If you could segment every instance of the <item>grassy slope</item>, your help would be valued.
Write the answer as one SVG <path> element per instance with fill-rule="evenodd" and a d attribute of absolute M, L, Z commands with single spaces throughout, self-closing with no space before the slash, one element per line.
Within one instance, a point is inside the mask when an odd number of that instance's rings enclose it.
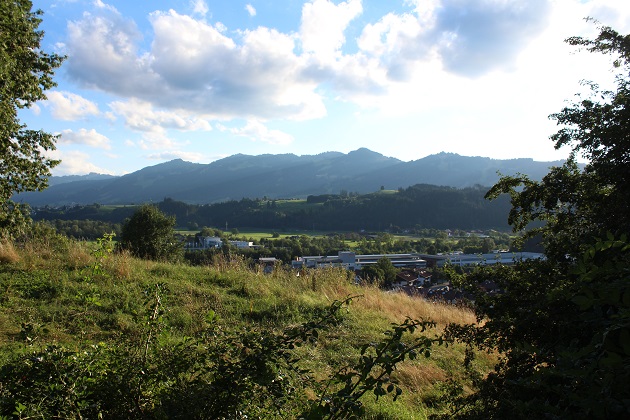
<path fill-rule="evenodd" d="M 325 377 L 338 366 L 356 360 L 361 344 L 379 340 L 392 322 L 402 322 L 406 317 L 431 319 L 438 323 L 438 328 L 427 333 L 434 336 L 449 322 L 474 323 L 474 317 L 469 311 L 450 306 L 430 303 L 403 295 L 352 285 L 345 272 L 334 270 L 313 271 L 298 277 L 291 271 L 278 270 L 269 276 L 241 261 L 227 262 L 210 267 L 193 267 L 145 261 L 114 254 L 103 260 L 94 259 L 93 244 L 55 240 L 32 243 L 19 249 L 10 243 L 0 243 L 0 365 L 12 355 L 53 344 L 79 349 L 100 341 L 112 340 L 117 337 L 140 335 L 146 323 L 147 309 L 158 283 L 162 288 L 160 294 L 166 310 L 165 323 L 173 336 L 194 336 L 206 328 L 206 316 L 214 311 L 220 324 L 230 328 L 247 325 L 260 325 L 276 329 L 303 322 L 317 309 L 348 296 L 362 295 L 353 301 L 341 327 L 322 335 L 318 345 L 299 348 L 304 364 L 315 371 L 316 376 Z M 438 409 L 426 406 L 439 402 L 442 382 L 449 377 L 462 378 L 463 348 L 452 346 L 436 348 L 431 358 L 405 362 L 396 373 L 404 391 L 400 400 L 394 403 L 387 397 L 375 401 L 372 395 L 364 400 L 371 417 L 394 418 L 422 418 Z M 483 355 L 478 360 L 480 370 L 486 371 L 494 359 Z"/>

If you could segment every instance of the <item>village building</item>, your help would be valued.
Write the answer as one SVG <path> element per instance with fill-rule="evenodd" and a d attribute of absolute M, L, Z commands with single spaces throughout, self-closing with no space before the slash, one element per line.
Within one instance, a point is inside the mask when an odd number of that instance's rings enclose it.
<path fill-rule="evenodd" d="M 505 265 L 512 265 L 519 261 L 534 259 L 544 260 L 545 256 L 541 253 L 529 252 L 496 251 L 496 252 L 481 254 L 465 254 L 461 252 L 455 252 L 435 255 L 427 254 L 417 254 L 426 261 L 428 267 L 442 267 L 446 265 L 463 266 L 486 265 L 499 263 Z"/>
<path fill-rule="evenodd" d="M 337 256 L 305 256 L 297 258 L 292 264 L 292 268 L 342 267 L 351 270 L 359 270 L 366 266 L 376 264 L 380 259 L 384 257 L 389 259 L 395 267 L 413 267 L 422 268 L 426 267 L 426 261 L 421 258 L 416 254 L 378 254 L 358 255 L 350 251 L 340 251 Z"/>

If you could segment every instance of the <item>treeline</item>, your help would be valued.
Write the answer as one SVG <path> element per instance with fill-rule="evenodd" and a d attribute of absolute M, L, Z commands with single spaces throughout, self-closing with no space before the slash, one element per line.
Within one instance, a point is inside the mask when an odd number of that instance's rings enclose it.
<path fill-rule="evenodd" d="M 510 201 L 505 197 L 492 201 L 485 200 L 486 187 L 474 187 L 462 189 L 419 184 L 396 192 L 379 192 L 365 195 L 343 194 L 328 194 L 324 196 L 310 196 L 307 201 L 286 203 L 280 200 L 250 199 L 245 198 L 239 201 L 231 201 L 209 205 L 192 205 L 166 198 L 156 205 L 165 214 L 176 217 L 178 226 L 187 226 L 195 229 L 202 226 L 222 226 L 270 229 L 285 229 L 357 231 L 366 230 L 395 232 L 405 230 L 428 228 L 443 229 L 462 229 L 467 230 L 506 229 Z M 89 219 L 121 223 L 133 213 L 134 207 L 109 208 L 95 204 L 88 206 L 78 206 L 55 209 L 39 207 L 33 217 L 39 220 L 62 220 Z"/>
<path fill-rule="evenodd" d="M 69 221 L 82 220 L 91 220 L 119 224 L 124 222 L 127 218 L 131 217 L 138 207 L 133 205 L 117 207 L 103 206 L 97 203 L 89 205 L 79 205 L 55 207 L 46 206 L 33 208 L 32 217 L 34 221 L 46 220 L 50 221 L 57 220 Z"/>
<path fill-rule="evenodd" d="M 68 220 L 54 219 L 56 220 L 46 221 L 43 222 L 54 228 L 57 232 L 71 238 L 89 240 L 93 240 L 104 237 L 104 235 L 112 233 L 116 236 L 120 236 L 121 230 L 121 224 L 95 220 Z"/>

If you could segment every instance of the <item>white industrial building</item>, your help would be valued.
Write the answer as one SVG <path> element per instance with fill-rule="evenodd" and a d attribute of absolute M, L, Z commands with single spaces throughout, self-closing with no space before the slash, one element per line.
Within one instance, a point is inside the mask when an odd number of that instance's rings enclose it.
<path fill-rule="evenodd" d="M 459 252 L 448 253 L 435 255 L 425 254 L 419 254 L 419 256 L 426 260 L 429 267 L 442 267 L 447 264 L 458 266 L 486 265 L 499 263 L 505 265 L 511 265 L 519 261 L 534 259 L 545 259 L 544 254 L 532 252 L 520 252 L 499 251 L 495 252 L 482 254 L 466 254 Z"/>
<path fill-rule="evenodd" d="M 350 251 L 340 251 L 337 256 L 303 256 L 292 262 L 292 267 L 297 268 L 314 268 L 334 266 L 335 267 L 341 267 L 352 270 L 359 270 L 363 267 L 377 263 L 379 259 L 384 257 L 389 259 L 395 267 L 411 267 L 422 268 L 426 267 L 426 261 L 421 258 L 416 254 L 380 254 L 358 255 Z"/>

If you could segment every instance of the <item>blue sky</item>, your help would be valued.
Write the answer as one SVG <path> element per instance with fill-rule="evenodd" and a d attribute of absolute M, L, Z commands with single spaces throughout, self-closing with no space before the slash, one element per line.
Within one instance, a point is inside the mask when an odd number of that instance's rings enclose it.
<path fill-rule="evenodd" d="M 19 114 L 24 124 L 60 134 L 54 157 L 63 161 L 52 173 L 62 175 L 96 172 L 120 175 L 176 158 L 203 164 L 238 153 L 253 155 L 291 153 L 301 155 L 337 151 L 345 153 L 363 147 L 409 162 L 441 151 L 496 158 L 531 158 L 545 162 L 567 157 L 568 150 L 555 151 L 549 137 L 557 128 L 547 115 L 558 111 L 581 90 L 580 80 L 594 80 L 605 86 L 612 82 L 611 59 L 579 51 L 563 42 L 568 36 L 596 34 L 596 25 L 583 20 L 590 16 L 622 33 L 630 32 L 630 0 L 309 0 L 214 0 L 137 1 L 121 0 L 36 0 L 33 7 L 43 9 L 44 50 L 64 54 L 68 57 L 56 74 L 57 87 L 47 93 L 48 99 Z"/>

